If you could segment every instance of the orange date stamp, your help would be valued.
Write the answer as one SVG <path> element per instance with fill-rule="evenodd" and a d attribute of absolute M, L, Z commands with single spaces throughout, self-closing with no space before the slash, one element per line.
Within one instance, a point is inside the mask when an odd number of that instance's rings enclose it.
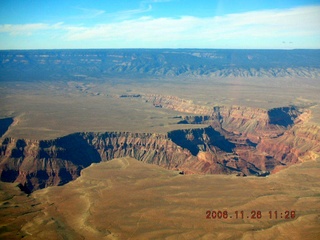
<path fill-rule="evenodd" d="M 267 219 L 272 220 L 283 219 L 287 219 L 287 220 L 296 218 L 296 211 L 292 210 L 288 210 L 282 211 L 272 210 L 265 212 L 257 210 L 247 211 L 237 211 L 217 210 L 207 210 L 206 213 L 206 219 L 218 219 L 216 220 L 223 219 Z"/>

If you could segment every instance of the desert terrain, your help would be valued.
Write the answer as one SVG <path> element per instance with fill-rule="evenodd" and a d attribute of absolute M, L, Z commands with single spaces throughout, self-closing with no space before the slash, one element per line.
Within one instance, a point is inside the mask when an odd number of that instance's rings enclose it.
<path fill-rule="evenodd" d="M 317 51 L 288 53 L 232 52 L 232 65 L 220 60 L 230 52 L 189 50 L 150 52 L 143 50 L 141 56 L 132 50 L 113 50 L 109 55 L 112 61 L 102 64 L 104 58 L 95 53 L 68 55 L 57 52 L 1 52 L 0 111 L 2 137 L 0 158 L 1 184 L 0 238 L 7 239 L 219 239 L 317 239 L 320 234 L 320 164 L 320 88 Z M 212 211 L 228 212 L 228 216 L 212 218 Z M 310 57 L 310 67 L 304 61 L 295 60 L 297 56 Z M 288 62 L 276 68 L 283 54 Z M 255 53 L 259 62 L 247 62 Z"/>
<path fill-rule="evenodd" d="M 158 166 L 145 164 L 131 158 L 121 158 L 98 164 L 94 164 L 82 171 L 81 177 L 63 186 L 46 188 L 35 192 L 28 197 L 21 193 L 13 184 L 1 183 L 1 206 L 2 238 L 13 239 L 170 239 L 317 239 L 319 235 L 319 210 L 320 206 L 319 195 L 320 186 L 319 182 L 319 160 L 293 166 L 267 178 L 259 178 L 253 177 L 241 178 L 233 176 L 215 175 L 181 175 L 173 171 L 166 170 Z M 207 219 L 207 211 L 228 211 L 228 219 Z M 261 211 L 261 219 L 252 218 L 252 211 Z M 269 211 L 278 211 L 278 217 L 270 219 Z M 285 211 L 290 211 L 290 217 L 286 220 Z M 235 211 L 240 212 L 237 220 Z M 240 211 L 244 212 L 243 220 Z M 295 215 L 291 218 L 292 210 Z"/>

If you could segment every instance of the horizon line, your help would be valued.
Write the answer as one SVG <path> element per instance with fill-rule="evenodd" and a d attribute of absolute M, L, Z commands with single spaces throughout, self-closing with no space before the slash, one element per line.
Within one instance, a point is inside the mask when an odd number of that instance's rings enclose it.
<path fill-rule="evenodd" d="M 52 50 L 282 50 L 286 51 L 299 50 L 320 50 L 320 48 L 209 48 L 189 47 L 183 47 L 179 48 L 169 47 L 161 48 L 163 47 L 155 48 L 145 48 L 131 47 L 133 48 L 128 47 L 129 48 L 125 47 L 121 48 L 40 48 L 16 49 L 0 49 L 0 51 L 31 51 Z"/>

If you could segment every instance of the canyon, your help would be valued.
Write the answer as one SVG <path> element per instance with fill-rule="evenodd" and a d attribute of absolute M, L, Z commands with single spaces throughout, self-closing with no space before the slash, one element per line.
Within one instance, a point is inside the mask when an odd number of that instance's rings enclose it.
<path fill-rule="evenodd" d="M 191 126 L 191 128 L 170 131 L 165 134 L 149 133 L 115 132 L 80 132 L 50 140 L 17 139 L 8 137 L 3 139 L 0 148 L 0 175 L 2 181 L 20 183 L 21 189 L 28 193 L 49 186 L 62 185 L 79 177 L 81 170 L 95 163 L 123 157 L 132 157 L 145 163 L 155 164 L 168 169 L 178 171 L 182 174 L 233 174 L 239 176 L 266 176 L 287 167 L 300 162 L 316 159 L 320 152 L 320 129 L 316 125 L 308 124 L 308 119 L 311 114 L 310 110 L 298 109 L 293 106 L 271 109 L 269 110 L 237 106 L 199 106 L 187 100 L 172 96 L 152 95 L 134 95 L 125 97 L 142 98 L 146 104 L 151 104 L 156 108 L 170 109 L 182 113 L 193 114 L 176 117 L 177 123 Z M 192 128 L 195 124 L 204 127 Z"/>

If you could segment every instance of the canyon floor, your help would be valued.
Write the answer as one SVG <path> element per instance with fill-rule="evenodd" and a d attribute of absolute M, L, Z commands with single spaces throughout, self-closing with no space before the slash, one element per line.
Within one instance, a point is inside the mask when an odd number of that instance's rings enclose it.
<path fill-rule="evenodd" d="M 131 158 L 122 158 L 95 164 L 83 170 L 79 178 L 63 186 L 50 187 L 36 191 L 29 195 L 21 192 L 16 183 L 0 183 L 0 239 L 215 239 L 320 239 L 320 160 L 317 154 L 305 162 L 297 164 L 264 178 L 252 177 L 239 177 L 227 175 L 182 175 L 177 171 L 171 171 L 152 164 L 145 164 Z M 104 81 L 92 80 L 80 81 L 0 82 L 0 118 L 11 117 L 15 120 L 3 137 L 35 139 L 52 139 L 76 132 L 94 132 L 117 131 L 164 133 L 174 129 L 198 127 L 202 126 L 177 124 L 176 116 L 191 115 L 163 108 L 156 108 L 142 99 L 133 97 L 127 98 L 121 95 L 150 94 L 160 94 L 179 97 L 203 106 L 226 105 L 236 105 L 268 109 L 283 106 L 293 105 L 312 111 L 308 123 L 320 126 L 320 87 L 318 79 L 280 78 L 204 78 L 200 79 L 190 78 L 170 80 L 148 79 L 129 80 L 119 79 Z M 207 219 L 207 211 L 228 211 L 228 218 Z"/>

